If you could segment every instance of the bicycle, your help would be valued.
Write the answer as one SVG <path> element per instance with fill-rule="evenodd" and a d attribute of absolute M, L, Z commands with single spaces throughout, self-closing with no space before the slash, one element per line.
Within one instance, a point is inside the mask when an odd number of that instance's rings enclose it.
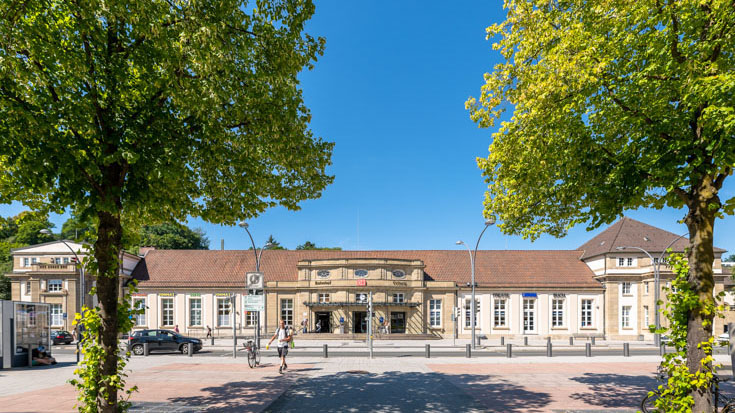
<path fill-rule="evenodd" d="M 735 397 L 728 397 L 719 392 L 719 384 L 727 381 L 730 379 L 723 379 L 715 375 L 712 382 L 712 390 L 714 397 L 714 402 L 715 412 L 726 413 L 735 413 Z M 642 413 L 656 412 L 655 402 L 661 392 L 657 389 L 647 394 L 641 402 L 640 406 Z M 668 378 L 659 365 L 656 377 L 657 380 L 664 383 L 668 383 Z M 718 410 L 719 406 L 722 402 L 723 408 L 722 410 Z"/>
<path fill-rule="evenodd" d="M 259 349 L 255 345 L 253 340 L 249 340 L 243 344 L 243 345 L 247 351 L 247 356 L 248 364 L 250 368 L 254 368 L 260 364 L 260 353 Z"/>

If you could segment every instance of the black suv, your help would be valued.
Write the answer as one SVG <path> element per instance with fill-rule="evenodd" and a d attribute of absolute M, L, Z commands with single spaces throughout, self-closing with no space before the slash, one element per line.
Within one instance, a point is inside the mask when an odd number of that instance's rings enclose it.
<path fill-rule="evenodd" d="M 67 344 L 71 344 L 73 342 L 73 338 L 72 334 L 67 331 L 50 331 L 50 335 L 53 345 L 57 345 L 61 343 Z"/>
<path fill-rule="evenodd" d="M 158 351 L 179 351 L 183 353 L 188 353 L 188 346 L 193 346 L 193 353 L 202 349 L 202 340 L 184 336 L 169 330 L 141 330 L 135 332 L 128 337 L 128 349 L 135 355 L 144 355 L 144 343 L 148 342 L 149 352 Z"/>

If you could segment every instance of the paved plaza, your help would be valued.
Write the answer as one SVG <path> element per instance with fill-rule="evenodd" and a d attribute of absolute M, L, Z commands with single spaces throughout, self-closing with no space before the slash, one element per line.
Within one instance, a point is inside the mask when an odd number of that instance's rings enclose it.
<path fill-rule="evenodd" d="M 455 357 L 424 358 L 420 357 L 387 357 L 371 359 L 360 357 L 292 357 L 286 374 L 278 374 L 277 358 L 266 355 L 261 368 L 249 369 L 243 356 L 235 360 L 225 356 L 187 357 L 174 353 L 131 358 L 128 383 L 140 387 L 132 397 L 135 412 L 280 412 L 358 412 L 367 411 L 392 412 L 634 412 L 644 393 L 658 385 L 653 378 L 659 356 L 638 356 L 627 358 L 617 356 L 583 357 L 467 358 Z M 0 412 L 74 412 L 75 392 L 67 382 L 73 376 L 74 356 L 61 353 L 58 366 L 0 370 Z M 725 356 L 717 356 L 720 363 L 728 362 Z"/>

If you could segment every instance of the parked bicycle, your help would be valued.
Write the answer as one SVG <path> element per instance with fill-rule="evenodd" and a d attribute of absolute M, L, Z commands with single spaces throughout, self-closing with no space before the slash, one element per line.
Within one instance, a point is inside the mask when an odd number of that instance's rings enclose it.
<path fill-rule="evenodd" d="M 735 413 L 735 398 L 726 396 L 720 392 L 719 387 L 720 383 L 728 381 L 728 379 L 723 379 L 715 375 L 711 385 L 714 398 L 714 412 L 727 413 Z M 641 402 L 641 411 L 645 413 L 652 412 L 658 412 L 655 406 L 655 402 L 661 394 L 659 389 L 657 389 L 645 396 Z M 668 382 L 668 377 L 659 365 L 656 377 L 657 380 L 665 384 Z M 718 410 L 720 405 L 723 405 L 722 410 Z"/>
<path fill-rule="evenodd" d="M 254 368 L 260 364 L 260 352 L 253 340 L 249 340 L 243 344 L 243 345 L 247 351 L 247 356 L 248 364 L 250 368 Z"/>

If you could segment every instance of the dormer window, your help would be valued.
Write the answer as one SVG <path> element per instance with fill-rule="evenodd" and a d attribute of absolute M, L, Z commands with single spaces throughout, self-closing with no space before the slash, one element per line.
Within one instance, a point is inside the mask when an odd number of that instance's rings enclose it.
<path fill-rule="evenodd" d="M 392 271 L 393 278 L 403 278 L 407 275 L 406 274 L 403 270 L 396 270 Z"/>
<path fill-rule="evenodd" d="M 618 266 L 623 267 L 621 266 L 625 266 L 625 258 L 618 258 Z"/>
<path fill-rule="evenodd" d="M 320 278 L 329 278 L 330 274 L 330 271 L 328 270 L 321 270 L 317 272 L 317 276 Z"/>
<path fill-rule="evenodd" d="M 364 278 L 368 276 L 368 271 L 364 269 L 357 269 L 359 270 L 355 270 L 354 275 L 355 273 L 355 277 L 360 278 Z"/>

